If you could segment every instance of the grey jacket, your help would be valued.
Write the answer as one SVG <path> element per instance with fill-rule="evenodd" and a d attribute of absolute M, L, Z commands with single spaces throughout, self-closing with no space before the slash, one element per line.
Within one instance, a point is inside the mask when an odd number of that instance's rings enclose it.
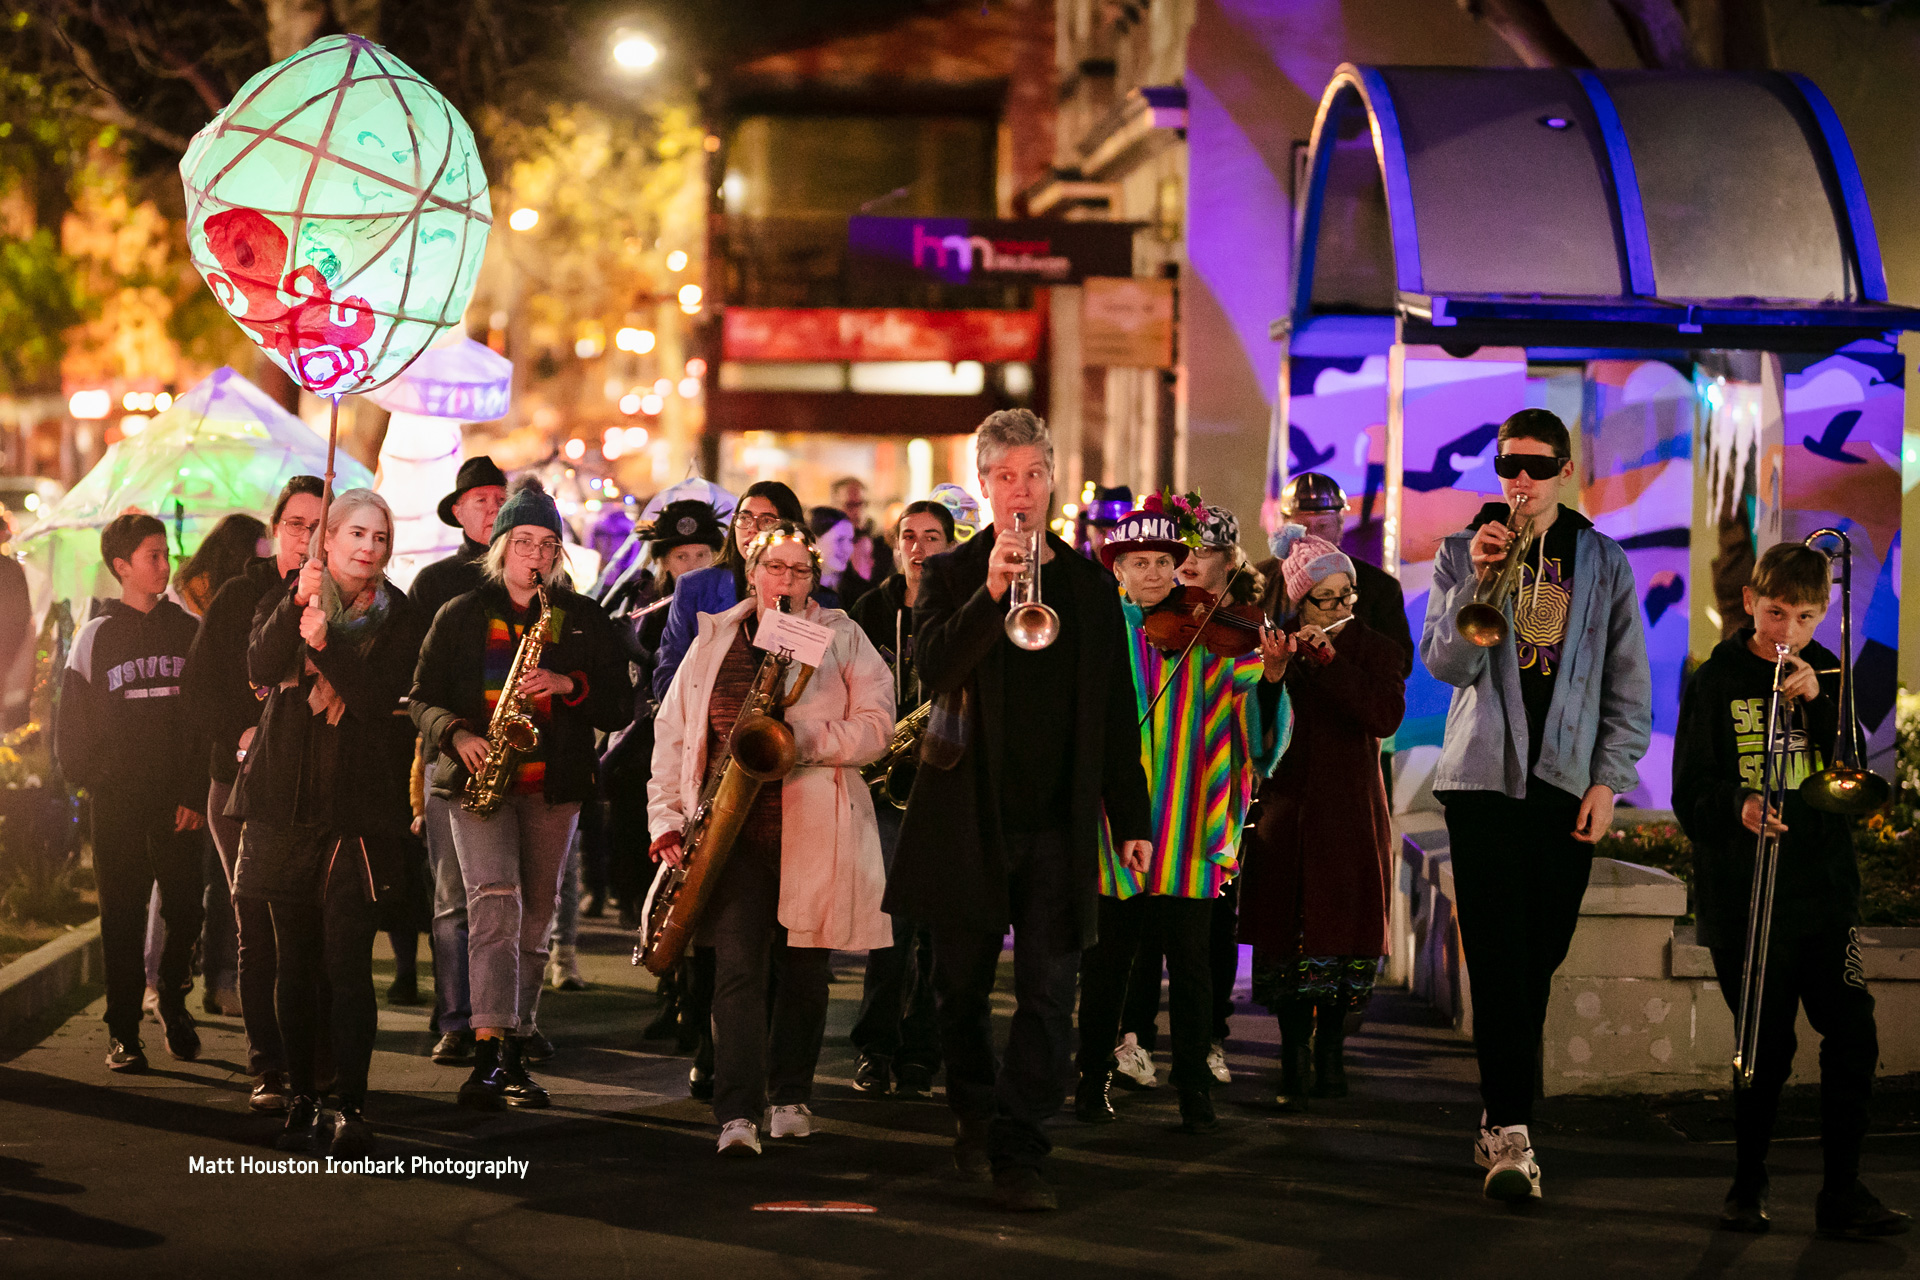
<path fill-rule="evenodd" d="M 1638 786 L 1636 764 L 1648 748 L 1651 729 L 1651 684 L 1633 572 L 1622 548 L 1575 512 L 1563 508 L 1558 518 L 1579 524 L 1565 646 L 1544 728 L 1546 738 L 1534 770 L 1542 780 L 1579 797 L 1593 784 L 1606 785 L 1618 796 Z M 1432 789 L 1498 791 L 1516 799 L 1525 795 L 1529 753 L 1528 731 L 1512 631 L 1498 648 L 1478 648 L 1459 633 L 1453 621 L 1459 608 L 1472 599 L 1477 583 L 1469 555 L 1472 528 L 1447 536 L 1437 554 L 1419 652 L 1432 676 L 1455 687 Z"/>

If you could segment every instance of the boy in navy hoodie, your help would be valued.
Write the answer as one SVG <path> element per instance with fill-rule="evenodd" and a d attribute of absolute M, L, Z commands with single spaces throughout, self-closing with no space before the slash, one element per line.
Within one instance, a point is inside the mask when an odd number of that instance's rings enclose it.
<path fill-rule="evenodd" d="M 158 881 L 166 938 L 160 966 L 160 1015 L 169 1052 L 180 1061 L 197 1057 L 200 1041 L 184 1001 L 191 986 L 190 958 L 202 925 L 204 878 L 199 830 L 207 795 L 206 752 L 192 750 L 190 725 L 180 695 L 180 675 L 199 624 L 165 596 L 171 570 L 164 525 L 151 515 L 128 513 L 115 518 L 101 533 L 102 558 L 121 585 L 121 599 L 109 602 L 77 632 L 66 668 L 54 728 L 54 749 L 67 780 L 87 789 L 91 799 L 93 856 L 100 908 L 107 994 L 108 1068 L 139 1072 L 148 1066 L 140 1042 L 147 910 L 153 886 Z"/>
<path fill-rule="evenodd" d="M 1722 994 L 1738 1017 L 1755 854 L 1762 821 L 1781 838 L 1754 1082 L 1735 1091 L 1736 1175 L 1720 1218 L 1723 1229 L 1757 1233 L 1769 1229 L 1766 1158 L 1780 1095 L 1796 1053 L 1795 1019 L 1800 1006 L 1821 1038 L 1821 1102 L 1824 1182 L 1816 1203 L 1816 1224 L 1822 1235 L 1867 1239 L 1906 1231 L 1909 1217 L 1884 1207 L 1858 1180 L 1860 1154 L 1878 1051 L 1873 1001 L 1861 970 L 1856 928 L 1860 923 L 1860 880 L 1847 817 L 1811 808 L 1798 791 L 1801 781 L 1826 767 L 1825 750 L 1837 739 L 1838 701 L 1815 672 L 1837 667 L 1840 659 L 1811 640 L 1828 607 L 1832 571 L 1826 555 L 1798 543 L 1781 543 L 1761 556 L 1743 598 L 1753 623 L 1722 643 L 1694 673 L 1685 691 L 1675 745 L 1673 798 L 1676 814 L 1694 846 L 1694 894 L 1700 941 L 1710 949 Z M 1778 645 L 1789 651 L 1781 684 L 1781 725 L 1775 732 L 1788 788 L 1781 810 L 1763 813 L 1761 774 Z"/>

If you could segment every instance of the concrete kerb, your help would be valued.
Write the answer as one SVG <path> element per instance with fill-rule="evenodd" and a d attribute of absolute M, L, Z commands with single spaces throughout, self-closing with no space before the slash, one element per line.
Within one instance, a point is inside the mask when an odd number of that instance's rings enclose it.
<path fill-rule="evenodd" d="M 99 921 L 97 917 L 0 968 L 0 1038 L 59 1004 L 79 986 L 100 979 L 104 967 Z"/>

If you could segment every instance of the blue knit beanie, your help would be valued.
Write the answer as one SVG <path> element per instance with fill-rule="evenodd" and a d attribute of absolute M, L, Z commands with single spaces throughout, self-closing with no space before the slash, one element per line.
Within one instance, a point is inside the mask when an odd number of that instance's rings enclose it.
<path fill-rule="evenodd" d="M 492 528 L 490 542 L 496 542 L 516 526 L 530 526 L 547 529 L 558 538 L 564 539 L 563 525 L 556 503 L 536 478 L 527 475 L 516 481 L 497 515 Z"/>

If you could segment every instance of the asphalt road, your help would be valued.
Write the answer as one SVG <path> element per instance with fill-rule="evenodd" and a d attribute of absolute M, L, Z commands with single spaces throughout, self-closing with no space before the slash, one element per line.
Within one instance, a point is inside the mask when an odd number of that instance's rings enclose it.
<path fill-rule="evenodd" d="M 1731 1237 L 1711 1228 L 1732 1167 L 1723 1100 L 1549 1099 L 1534 1138 L 1544 1171 L 1545 1202 L 1516 1211 L 1484 1201 L 1469 1149 L 1477 1105 L 1470 1048 L 1421 1006 L 1383 991 L 1366 1029 L 1351 1042 L 1354 1096 L 1301 1117 L 1272 1115 L 1258 1105 L 1276 1047 L 1272 1021 L 1241 1003 L 1217 1135 L 1182 1136 L 1170 1088 L 1119 1097 L 1122 1123 L 1100 1128 L 1055 1121 L 1057 1214 L 1009 1217 L 985 1189 L 951 1180 L 945 1103 L 868 1100 L 851 1091 L 852 1052 L 844 1043 L 859 994 L 857 959 L 839 971 L 815 1104 L 820 1130 L 807 1144 L 773 1144 L 757 1162 L 716 1159 L 710 1113 L 684 1096 L 686 1061 L 639 1037 L 653 1000 L 611 928 L 585 938 L 591 992 L 547 995 L 541 1021 L 561 1051 L 540 1077 L 556 1095 L 552 1110 L 483 1115 L 453 1105 L 463 1071 L 429 1063 L 425 1010 L 383 1008 L 369 1113 L 380 1133 L 379 1156 L 404 1158 L 400 1174 L 241 1172 L 243 1160 L 284 1160 L 268 1146 L 275 1124 L 248 1114 L 238 1019 L 206 1018 L 201 1061 L 173 1063 L 149 1023 L 152 1074 L 130 1079 L 106 1072 L 99 992 L 80 993 L 67 1017 L 0 1051 L 0 1277 L 334 1276 L 689 1277 L 1042 1276 L 1052 1280 L 1123 1276 L 1530 1276 L 1810 1277 L 1920 1274 L 1920 1238 L 1861 1245 L 1814 1239 L 1811 1209 L 1820 1174 L 1811 1098 L 1793 1099 L 1774 1161 L 1775 1231 L 1766 1237 Z M 1889 1090 L 1867 1152 L 1867 1182 L 1892 1205 L 1920 1210 L 1920 1126 L 1912 1087 Z M 414 1159 L 526 1163 L 506 1174 L 412 1171 Z M 873 1213 L 770 1213 L 755 1206 L 793 1200 L 855 1202 Z"/>

